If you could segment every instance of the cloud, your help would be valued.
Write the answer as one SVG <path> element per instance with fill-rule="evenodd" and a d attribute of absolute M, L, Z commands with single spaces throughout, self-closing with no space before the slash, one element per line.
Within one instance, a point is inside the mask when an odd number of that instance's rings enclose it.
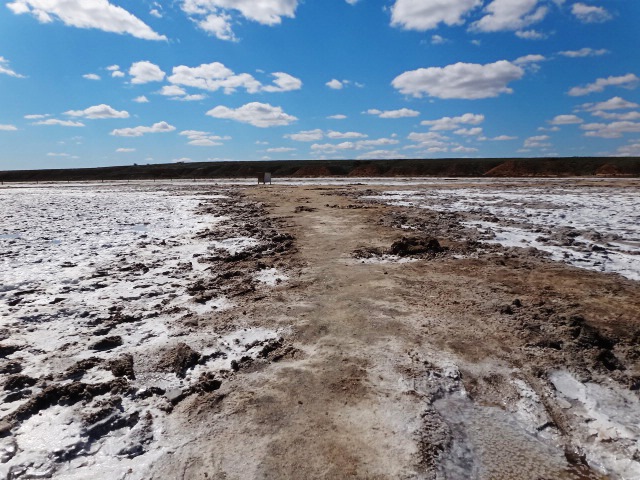
<path fill-rule="evenodd" d="M 480 127 L 475 127 L 473 128 L 464 128 L 456 130 L 452 133 L 459 135 L 468 136 L 474 136 L 479 135 L 483 133 L 483 129 Z"/>
<path fill-rule="evenodd" d="M 515 140 L 519 137 L 514 136 L 502 135 L 491 138 L 488 140 L 495 141 L 508 141 Z"/>
<path fill-rule="evenodd" d="M 50 114 L 32 114 L 28 115 L 25 115 L 24 118 L 32 120 L 41 119 L 47 118 L 51 116 Z"/>
<path fill-rule="evenodd" d="M 286 147 L 276 147 L 274 148 L 270 148 L 266 150 L 269 153 L 282 153 L 291 152 L 296 150 L 296 148 Z"/>
<path fill-rule="evenodd" d="M 572 51 L 561 51 L 557 53 L 563 56 L 573 58 L 588 57 L 601 56 L 610 53 L 608 49 L 594 49 L 586 47 L 581 49 Z"/>
<path fill-rule="evenodd" d="M 101 78 L 99 75 L 92 73 L 87 74 L 83 75 L 83 78 L 96 81 L 101 80 Z"/>
<path fill-rule="evenodd" d="M 519 38 L 527 40 L 543 40 L 548 38 L 547 34 L 532 29 L 530 30 L 519 30 L 514 33 Z"/>
<path fill-rule="evenodd" d="M 378 159 L 382 160 L 387 159 L 401 159 L 407 157 L 403 155 L 394 150 L 374 150 L 360 155 L 355 159 L 359 160 Z"/>
<path fill-rule="evenodd" d="M 533 136 L 526 139 L 525 138 L 524 145 L 525 148 L 542 148 L 551 146 L 547 141 L 551 138 L 547 135 L 540 135 L 538 136 Z"/>
<path fill-rule="evenodd" d="M 147 61 L 140 61 L 132 64 L 129 70 L 129 74 L 134 78 L 130 81 L 134 84 L 145 84 L 145 83 L 162 81 L 166 74 L 156 65 Z"/>
<path fill-rule="evenodd" d="M 155 32 L 146 24 L 123 8 L 116 6 L 105 0 L 15 0 L 6 6 L 16 14 L 30 13 L 41 23 L 52 23 L 56 18 L 68 26 L 89 29 L 97 29 L 107 32 L 132 35 L 137 38 L 149 40 L 166 40 L 166 37 Z"/>
<path fill-rule="evenodd" d="M 392 85 L 402 93 L 416 97 L 429 96 L 444 99 L 480 99 L 496 97 L 503 93 L 512 93 L 512 89 L 507 86 L 509 82 L 519 80 L 524 74 L 524 69 L 505 60 L 493 63 L 484 65 L 480 64 L 458 63 L 442 67 L 433 67 L 404 72 L 392 81 Z"/>
<path fill-rule="evenodd" d="M 584 23 L 601 23 L 609 20 L 613 17 L 607 10 L 602 7 L 587 5 L 583 3 L 574 3 L 571 10 L 572 14 L 579 20 Z"/>
<path fill-rule="evenodd" d="M 23 75 L 19 74 L 9 67 L 9 61 L 5 58 L 1 56 L 0 57 L 0 74 L 3 74 L 17 78 L 25 78 Z"/>
<path fill-rule="evenodd" d="M 590 137 L 596 137 L 610 139 L 618 138 L 622 137 L 624 133 L 636 133 L 640 132 L 640 122 L 622 121 L 618 121 L 607 124 L 599 123 L 582 124 L 580 128 L 586 131 L 584 135 Z"/>
<path fill-rule="evenodd" d="M 216 36 L 219 40 L 233 41 L 237 41 L 231 25 L 231 16 L 224 14 L 216 14 L 212 13 L 196 22 L 199 27 L 206 32 Z"/>
<path fill-rule="evenodd" d="M 33 125 L 59 126 L 70 127 L 85 127 L 84 123 L 74 121 L 54 119 L 46 119 L 33 123 Z"/>
<path fill-rule="evenodd" d="M 616 77 L 612 76 L 605 78 L 599 78 L 593 83 L 578 87 L 574 87 L 567 92 L 571 96 L 583 96 L 591 93 L 603 91 L 607 86 L 619 86 L 631 89 L 636 87 L 638 82 L 640 79 L 634 74 L 629 73 L 625 75 Z"/>
<path fill-rule="evenodd" d="M 332 115 L 327 117 L 327 119 L 342 120 L 349 118 L 345 115 L 341 114 L 335 114 L 337 115 Z"/>
<path fill-rule="evenodd" d="M 640 120 L 640 112 L 635 111 L 631 112 L 621 113 L 610 113 L 603 111 L 596 111 L 591 114 L 593 115 L 607 120 L 630 121 Z"/>
<path fill-rule="evenodd" d="M 399 143 L 398 140 L 387 138 L 380 138 L 373 140 L 361 140 L 354 142 L 349 141 L 336 144 L 314 144 L 310 147 L 312 151 L 320 151 L 326 153 L 334 153 L 343 150 L 360 150 L 372 148 L 379 146 L 394 145 Z"/>
<path fill-rule="evenodd" d="M 269 92 L 284 92 L 298 90 L 302 89 L 302 84 L 301 80 L 286 73 L 282 72 L 276 72 L 272 74 L 275 78 L 274 82 L 273 80 L 274 85 L 269 85 L 262 88 L 262 91 Z"/>
<path fill-rule="evenodd" d="M 436 45 L 440 45 L 450 42 L 447 39 L 439 35 L 432 35 L 431 40 L 431 44 Z"/>
<path fill-rule="evenodd" d="M 548 122 L 552 125 L 564 125 L 577 124 L 584 123 L 582 119 L 575 115 L 558 115 Z"/>
<path fill-rule="evenodd" d="M 92 106 L 84 110 L 72 110 L 65 112 L 65 115 L 76 117 L 81 117 L 91 119 L 102 119 L 125 118 L 129 118 L 130 114 L 126 111 L 117 111 L 110 106 L 105 104 L 94 106 Z"/>
<path fill-rule="evenodd" d="M 296 117 L 285 113 L 281 107 L 276 107 L 269 104 L 256 102 L 252 102 L 235 109 L 229 108 L 225 106 L 218 106 L 208 111 L 206 115 L 216 118 L 234 120 L 243 123 L 247 123 L 257 127 L 264 128 L 276 126 L 285 126 L 297 121 Z"/>
<path fill-rule="evenodd" d="M 462 24 L 467 14 L 482 4 L 482 0 L 396 0 L 391 9 L 391 25 L 408 30 L 424 31 L 437 28 L 440 22 L 450 26 Z"/>
<path fill-rule="evenodd" d="M 264 25 L 276 25 L 281 23 L 283 17 L 294 18 L 298 0 L 263 0 L 259 1 L 251 0 L 184 0 L 182 7 L 186 13 L 196 15 L 203 15 L 220 11 L 235 11 L 242 15 L 246 19 L 254 21 Z"/>
<path fill-rule="evenodd" d="M 302 88 L 302 81 L 284 72 L 276 72 L 271 75 L 275 78 L 273 85 L 265 86 L 251 75 L 247 73 L 236 74 L 219 61 L 208 64 L 202 64 L 198 67 L 178 66 L 173 68 L 173 73 L 168 79 L 170 83 L 212 91 L 223 89 L 225 94 L 231 94 L 240 89 L 244 89 L 247 93 L 270 92 L 282 92 L 296 90 Z"/>
<path fill-rule="evenodd" d="M 435 120 L 426 120 L 421 122 L 421 125 L 430 126 L 430 131 L 446 131 L 459 129 L 461 125 L 479 125 L 485 120 L 485 116 L 481 114 L 464 113 L 463 115 L 455 117 L 445 117 Z"/>
<path fill-rule="evenodd" d="M 18 129 L 14 125 L 4 124 L 0 124 L 0 131 L 17 131 Z"/>
<path fill-rule="evenodd" d="M 346 132 L 330 131 L 326 133 L 326 137 L 333 139 L 346 139 L 361 138 L 365 138 L 368 136 L 362 133 L 356 132 Z"/>
<path fill-rule="evenodd" d="M 538 63 L 548 60 L 543 55 L 535 54 L 531 54 L 529 55 L 523 56 L 516 59 L 513 63 L 517 65 L 525 65 L 534 63 Z"/>
<path fill-rule="evenodd" d="M 149 101 L 147 97 L 143 95 L 141 96 L 139 96 L 133 99 L 134 102 L 139 103 L 149 103 Z"/>
<path fill-rule="evenodd" d="M 486 32 L 511 31 L 520 30 L 530 25 L 541 21 L 547 14 L 548 8 L 544 6 L 539 6 L 539 0 L 494 0 L 483 10 L 488 13 L 477 21 L 472 24 L 471 29 L 475 31 Z"/>
<path fill-rule="evenodd" d="M 326 85 L 330 88 L 336 90 L 342 89 L 344 87 L 343 82 L 340 81 L 336 79 L 333 79 L 326 83 Z"/>
<path fill-rule="evenodd" d="M 125 73 L 121 71 L 113 71 L 111 75 L 114 78 L 121 78 L 125 76 Z"/>
<path fill-rule="evenodd" d="M 136 151 L 136 149 L 134 148 L 118 148 L 117 150 L 116 148 L 116 153 L 131 153 Z"/>
<path fill-rule="evenodd" d="M 616 156 L 627 156 L 640 157 L 640 141 L 635 140 L 630 144 L 618 147 L 617 151 Z"/>
<path fill-rule="evenodd" d="M 283 136 L 295 141 L 308 142 L 316 141 L 321 140 L 324 136 L 323 130 L 319 129 L 303 131 L 293 134 L 288 134 Z"/>
<path fill-rule="evenodd" d="M 367 114 L 378 116 L 379 118 L 394 119 L 419 116 L 421 112 L 405 108 L 401 108 L 403 109 L 393 110 L 381 111 L 377 109 L 370 109 L 365 112 Z"/>
<path fill-rule="evenodd" d="M 111 135 L 115 136 L 132 137 L 139 137 L 145 134 L 150 133 L 164 133 L 174 131 L 175 127 L 171 125 L 164 121 L 153 124 L 151 127 L 141 126 L 130 128 L 116 129 L 111 132 Z"/>
<path fill-rule="evenodd" d="M 185 136 L 189 139 L 188 144 L 194 146 L 206 147 L 223 145 L 222 141 L 232 140 L 230 136 L 221 136 L 213 135 L 208 132 L 193 130 L 187 130 L 182 132 L 178 135 Z"/>
<path fill-rule="evenodd" d="M 464 147 L 466 146 L 459 145 L 459 146 L 452 148 L 451 151 L 457 153 L 473 153 L 478 152 L 478 148 L 468 147 Z"/>
<path fill-rule="evenodd" d="M 251 0 L 182 0 L 182 10 L 194 20 L 199 27 L 215 35 L 222 40 L 236 40 L 233 32 L 231 23 L 234 15 L 265 25 L 273 26 L 281 23 L 283 17 L 294 18 L 298 0 L 263 0 L 259 1 Z"/>
<path fill-rule="evenodd" d="M 620 109 L 631 109 L 640 107 L 640 105 L 636 103 L 630 102 L 620 97 L 617 96 L 603 102 L 593 103 L 585 103 L 578 108 L 587 111 L 617 110 Z"/>

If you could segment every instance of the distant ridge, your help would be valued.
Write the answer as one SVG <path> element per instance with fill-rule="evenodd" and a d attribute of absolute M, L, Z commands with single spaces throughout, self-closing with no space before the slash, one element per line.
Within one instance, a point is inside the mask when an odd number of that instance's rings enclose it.
<path fill-rule="evenodd" d="M 85 181 L 151 179 L 164 180 L 173 179 L 254 177 L 258 172 L 270 171 L 274 177 L 309 177 L 348 176 L 353 178 L 364 177 L 483 177 L 568 177 L 573 176 L 640 177 L 640 157 L 565 157 L 561 158 L 531 158 L 441 159 L 355 160 L 285 160 L 158 164 L 72 169 L 14 170 L 0 172 L 0 182 L 52 181 Z"/>

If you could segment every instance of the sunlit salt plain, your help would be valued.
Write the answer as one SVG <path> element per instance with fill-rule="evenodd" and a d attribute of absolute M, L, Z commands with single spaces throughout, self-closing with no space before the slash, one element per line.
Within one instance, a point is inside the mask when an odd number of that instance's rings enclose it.
<path fill-rule="evenodd" d="M 490 243 L 497 243 L 507 247 L 532 247 L 548 253 L 552 259 L 565 262 L 578 267 L 603 272 L 613 272 L 634 280 L 640 280 L 640 192 L 637 187 L 597 186 L 578 186 L 567 180 L 567 186 L 536 186 L 534 182 L 501 185 L 494 183 L 463 188 L 429 187 L 411 190 L 390 190 L 372 198 L 394 205 L 422 208 L 440 212 L 460 212 L 468 215 L 464 225 L 479 232 L 483 241 Z"/>
<path fill-rule="evenodd" d="M 78 404 L 50 406 L 22 422 L 0 439 L 0 478 L 43 478 L 96 479 L 143 478 L 153 461 L 185 440 L 167 436 L 166 397 L 143 394 L 151 388 L 161 388 L 169 396 L 196 383 L 200 375 L 230 368 L 231 361 L 258 355 L 257 343 L 277 339 L 280 333 L 266 329 L 245 328 L 222 335 L 200 335 L 176 321 L 178 317 L 190 313 L 213 322 L 217 312 L 234 307 L 233 300 L 221 297 L 199 304 L 185 291 L 190 283 L 206 274 L 207 264 L 197 260 L 209 251 L 239 252 L 260 242 L 256 239 L 222 234 L 218 242 L 200 238 L 196 233 L 217 228 L 224 216 L 196 214 L 200 203 L 214 204 L 225 197 L 225 188 L 213 191 L 210 187 L 156 187 L 149 185 L 94 185 L 0 188 L 0 331 L 2 346 L 19 347 L 14 353 L 2 351 L 2 371 L 46 380 L 47 385 L 63 386 L 72 382 L 64 373 L 80 361 L 92 358 L 109 361 L 126 352 L 142 360 L 130 385 L 139 391 L 135 396 L 122 396 L 117 412 L 88 426 L 85 419 L 114 397 L 96 396 L 88 407 Z M 145 366 L 158 360 L 154 357 L 163 347 L 186 341 L 208 359 L 179 379 L 174 373 L 159 373 Z M 90 346 L 101 338 L 97 332 L 116 307 L 131 320 L 118 324 L 108 335 L 122 337 L 122 345 L 105 352 Z M 0 405 L 0 423 L 41 390 L 35 386 L 30 390 L 10 393 L 5 390 Z M 80 373 L 83 384 L 99 384 L 115 380 L 111 371 L 102 364 Z M 263 274 L 264 289 L 287 277 L 274 269 Z M 103 429 L 107 434 L 95 436 L 96 429 Z"/>

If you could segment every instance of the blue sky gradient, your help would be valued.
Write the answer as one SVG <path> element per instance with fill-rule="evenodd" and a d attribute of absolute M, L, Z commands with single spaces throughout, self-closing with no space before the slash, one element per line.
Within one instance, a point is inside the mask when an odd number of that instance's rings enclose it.
<path fill-rule="evenodd" d="M 262 0 L 180 0 L 161 2 L 141 0 L 9 0 L 0 5 L 0 169 L 84 167 L 181 161 L 340 158 L 409 158 L 640 155 L 640 97 L 638 93 L 640 58 L 637 54 L 640 2 L 625 0 Z"/>

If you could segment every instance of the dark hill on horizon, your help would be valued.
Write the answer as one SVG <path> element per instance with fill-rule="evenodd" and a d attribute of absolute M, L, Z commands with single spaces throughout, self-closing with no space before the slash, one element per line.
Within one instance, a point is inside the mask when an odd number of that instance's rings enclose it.
<path fill-rule="evenodd" d="M 271 172 L 273 177 L 325 177 L 329 176 L 362 177 L 483 177 L 570 177 L 575 176 L 640 177 L 640 157 L 564 157 L 560 158 L 531 158 L 441 159 L 355 160 L 290 160 L 214 162 L 135 165 L 107 167 L 67 169 L 22 170 L 0 171 L 0 182 L 60 181 L 145 180 L 224 178 L 244 178 L 255 177 L 260 172 Z"/>

